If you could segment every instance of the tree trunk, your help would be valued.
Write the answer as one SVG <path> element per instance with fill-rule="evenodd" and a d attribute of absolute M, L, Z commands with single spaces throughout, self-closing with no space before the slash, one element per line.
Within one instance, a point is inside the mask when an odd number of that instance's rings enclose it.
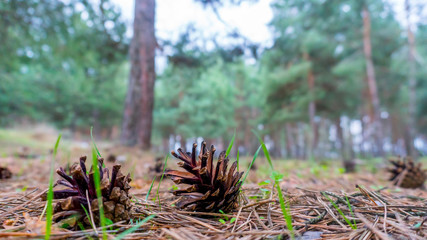
<path fill-rule="evenodd" d="M 293 158 L 292 148 L 294 144 L 293 141 L 291 132 L 291 128 L 289 123 L 285 123 L 285 136 L 286 142 L 285 140 L 286 146 L 286 157 L 290 159 L 291 158 Z"/>
<path fill-rule="evenodd" d="M 415 50 L 416 52 L 415 45 L 415 40 L 413 32 L 411 27 L 410 16 L 410 5 L 409 0 L 405 0 L 405 6 L 407 22 L 407 28 L 409 51 L 408 58 L 409 70 L 408 74 L 409 92 L 409 104 L 408 109 L 409 113 L 408 126 L 409 130 L 408 135 L 409 133 L 408 140 L 409 150 L 408 154 L 414 158 L 418 155 L 414 145 L 414 140 L 416 136 L 416 120 L 415 122 L 416 114 L 416 73 Z"/>
<path fill-rule="evenodd" d="M 374 112 L 373 126 L 375 130 L 375 138 L 378 155 L 383 156 L 383 136 L 381 123 L 380 112 L 380 105 L 375 74 L 375 70 L 372 58 L 372 54 L 371 37 L 370 35 L 371 31 L 371 23 L 369 10 L 365 4 L 362 11 L 363 23 L 363 43 L 364 53 L 366 64 L 366 71 L 370 98 Z"/>
<path fill-rule="evenodd" d="M 317 143 L 318 139 L 318 129 L 315 122 L 316 108 L 314 96 L 315 84 L 315 77 L 313 72 L 312 67 L 310 67 L 307 74 L 308 89 L 309 89 L 310 100 L 308 110 L 310 120 L 311 136 L 309 137 L 310 141 L 309 145 L 308 156 L 309 158 L 313 158 Z M 303 55 L 304 60 L 309 62 L 311 61 L 310 57 L 308 53 L 304 52 Z"/>
<path fill-rule="evenodd" d="M 336 131 L 337 135 L 337 140 L 338 146 L 337 146 L 339 149 L 341 157 L 344 162 L 348 160 L 347 155 L 345 149 L 345 142 L 344 137 L 343 130 L 341 126 L 341 119 L 342 118 L 338 117 L 335 122 Z"/>
<path fill-rule="evenodd" d="M 245 121 L 244 140 L 243 142 L 245 151 L 244 154 L 245 155 L 250 155 L 255 153 L 255 150 L 254 143 L 253 139 L 256 139 L 251 131 L 252 130 L 252 126 L 250 125 L 249 121 Z M 255 119 L 257 115 L 255 110 L 254 108 L 250 108 L 247 110 L 246 119 Z M 256 141 L 258 145 L 258 140 L 256 140 Z M 241 155 L 242 155 L 242 153 L 238 153 Z"/>
<path fill-rule="evenodd" d="M 167 137 L 163 137 L 162 140 L 162 149 L 163 147 L 162 151 L 166 153 L 170 152 L 170 144 L 169 140 L 170 140 L 169 136 Z"/>
<path fill-rule="evenodd" d="M 131 69 L 128 90 L 126 98 L 121 140 L 122 144 L 129 145 L 139 144 L 144 150 L 150 149 L 151 143 L 152 118 L 153 114 L 154 98 L 155 64 L 155 53 L 156 43 L 154 27 L 155 19 L 155 0 L 135 0 L 135 14 L 133 30 L 134 34 L 130 48 L 130 55 Z"/>
<path fill-rule="evenodd" d="M 271 132 L 271 136 L 273 141 L 273 147 L 270 152 L 271 152 L 271 155 L 275 158 L 280 158 L 281 156 L 281 147 L 280 140 L 281 128 L 278 126 L 271 126 L 273 127 L 270 132 Z"/>
<path fill-rule="evenodd" d="M 186 140 L 181 134 L 180 137 L 180 148 L 182 148 L 185 152 L 186 150 Z M 206 141 L 206 139 L 203 140 Z M 201 143 L 196 143 L 199 144 Z"/>

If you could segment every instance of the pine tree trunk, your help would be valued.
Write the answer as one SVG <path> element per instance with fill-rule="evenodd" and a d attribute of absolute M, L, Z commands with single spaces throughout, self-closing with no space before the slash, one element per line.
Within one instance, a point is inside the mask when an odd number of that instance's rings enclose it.
<path fill-rule="evenodd" d="M 341 158 L 344 160 L 342 161 L 347 161 L 348 157 L 347 159 L 345 148 L 345 144 L 343 130 L 341 126 L 341 120 L 339 116 L 336 120 L 335 125 L 337 133 L 337 141 L 340 152 Z"/>
<path fill-rule="evenodd" d="M 291 139 L 290 133 L 288 129 L 289 128 L 288 125 L 290 124 L 286 123 L 285 126 L 285 137 L 286 141 L 285 139 L 286 153 L 286 158 L 292 158 L 292 150 L 291 145 L 291 141 L 290 137 Z"/>
<path fill-rule="evenodd" d="M 280 158 L 281 156 L 280 135 L 281 129 L 281 128 L 277 126 L 271 126 L 273 127 L 271 130 L 271 134 L 273 142 L 273 147 L 271 151 L 271 155 L 275 158 Z"/>
<path fill-rule="evenodd" d="M 310 120 L 311 136 L 309 136 L 310 140 L 308 154 L 309 158 L 315 157 L 314 156 L 314 154 L 316 147 L 318 139 L 318 129 L 315 122 L 316 108 L 314 97 L 315 83 L 315 77 L 311 66 L 307 74 L 308 89 L 309 89 L 310 100 L 308 110 Z M 310 62 L 310 56 L 305 51 L 303 55 L 304 60 Z"/>
<path fill-rule="evenodd" d="M 180 139 L 180 147 L 184 150 L 186 151 L 186 140 L 181 134 Z M 206 140 L 208 139 L 204 139 L 204 141 L 206 141 L 209 145 L 210 143 Z M 196 144 L 201 144 L 199 143 L 198 143 Z"/>
<path fill-rule="evenodd" d="M 255 150 L 253 142 L 254 136 L 252 132 L 251 133 L 252 127 L 249 123 L 249 121 L 245 121 L 244 140 L 244 146 L 245 150 L 244 155 L 250 155 L 255 153 Z M 256 112 L 254 108 L 250 108 L 247 112 L 246 119 L 255 119 L 257 115 L 256 116 Z"/>
<path fill-rule="evenodd" d="M 379 156 L 383 156 L 383 137 L 380 114 L 380 105 L 375 74 L 375 70 L 372 58 L 372 54 L 371 37 L 370 35 L 371 31 L 371 23 L 369 10 L 365 4 L 362 11 L 363 23 L 363 43 L 364 53 L 366 64 L 366 71 L 370 98 L 374 112 L 373 126 L 375 130 L 375 139 L 377 151 Z"/>
<path fill-rule="evenodd" d="M 170 152 L 170 150 L 169 137 L 163 137 L 162 140 L 162 144 L 163 148 L 162 151 L 166 153 Z"/>
<path fill-rule="evenodd" d="M 292 127 L 290 123 L 286 123 L 285 125 L 286 135 L 286 140 L 287 152 L 287 156 L 290 158 L 295 158 L 295 150 L 294 152 L 295 146 L 295 142 L 294 137 L 292 131 Z"/>
<path fill-rule="evenodd" d="M 130 48 L 130 55 L 131 69 L 128 90 L 126 98 L 121 140 L 122 144 L 129 145 L 139 144 L 144 150 L 150 149 L 151 143 L 152 120 L 154 103 L 155 59 L 155 53 L 156 43 L 154 27 L 155 19 L 155 0 L 135 0 L 135 15 L 133 29 L 134 34 Z"/>
<path fill-rule="evenodd" d="M 416 120 L 415 122 L 416 114 L 416 76 L 415 47 L 415 40 L 414 35 L 411 28 L 410 17 L 410 5 L 409 0 L 405 0 L 405 6 L 407 22 L 407 28 L 409 51 L 408 57 L 409 71 L 408 75 L 409 91 L 409 104 L 408 109 L 409 113 L 408 126 L 409 134 L 408 138 L 409 150 L 408 154 L 414 158 L 418 155 L 414 145 L 414 140 L 416 136 Z"/>

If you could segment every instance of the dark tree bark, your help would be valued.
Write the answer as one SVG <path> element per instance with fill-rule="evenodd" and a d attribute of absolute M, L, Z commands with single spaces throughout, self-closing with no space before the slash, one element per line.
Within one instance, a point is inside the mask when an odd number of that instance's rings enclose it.
<path fill-rule="evenodd" d="M 363 25 L 363 47 L 366 64 L 366 70 L 368 86 L 371 101 L 374 112 L 373 124 L 375 131 L 374 137 L 376 142 L 378 155 L 383 156 L 383 136 L 381 123 L 380 112 L 380 104 L 377 87 L 374 64 L 372 58 L 371 33 L 371 24 L 370 13 L 366 5 L 362 9 Z"/>
<path fill-rule="evenodd" d="M 131 69 L 128 90 L 126 98 L 124 115 L 121 140 L 122 144 L 129 145 L 133 145 L 137 144 L 145 150 L 150 149 L 151 143 L 152 119 L 153 115 L 154 97 L 155 65 L 155 55 L 156 43 L 154 26 L 155 20 L 155 0 L 135 0 L 135 14 L 133 30 L 134 34 L 130 48 L 130 55 Z"/>

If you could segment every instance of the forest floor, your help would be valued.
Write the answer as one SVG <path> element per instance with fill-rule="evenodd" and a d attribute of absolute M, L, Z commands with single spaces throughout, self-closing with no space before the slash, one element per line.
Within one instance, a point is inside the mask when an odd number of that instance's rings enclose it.
<path fill-rule="evenodd" d="M 278 160 L 273 162 L 277 171 L 285 175 L 280 185 L 292 220 L 293 230 L 296 239 L 427 239 L 427 193 L 426 189 L 404 189 L 393 186 L 388 182 L 384 164 L 379 161 L 358 161 L 357 173 L 345 174 L 340 164 L 330 161 L 310 163 L 305 161 L 289 160 Z M 279 237 L 289 239 L 290 233 L 283 215 L 277 191 L 269 177 L 269 167 L 264 158 L 258 158 L 255 163 L 257 170 L 251 170 L 249 176 L 242 189 L 239 208 L 231 214 L 190 212 L 179 210 L 174 207 L 177 198 L 169 192 L 176 187 L 169 179 L 154 182 L 154 189 L 147 198 L 153 178 L 158 175 L 149 170 L 154 165 L 156 154 L 144 152 L 136 148 L 116 147 L 114 143 L 100 140 L 97 144 L 104 158 L 114 154 L 116 161 L 122 164 L 124 172 L 130 172 L 133 180 L 131 192 L 134 203 L 132 219 L 130 223 L 119 222 L 108 228 L 108 239 L 114 239 L 120 233 L 132 227 L 142 219 L 150 215 L 156 216 L 140 226 L 138 230 L 126 235 L 124 239 L 272 239 Z M 57 132 L 34 128 L 19 130 L 8 130 L 0 129 L 0 166 L 9 168 L 14 176 L 10 179 L 0 180 L 0 238 L 43 238 L 45 227 L 43 212 L 46 202 L 41 200 L 40 196 L 48 187 L 51 155 Z M 55 168 L 77 161 L 80 155 L 91 155 L 90 137 L 83 140 L 71 140 L 66 137 L 61 142 L 55 161 Z M 81 231 L 72 231 L 55 226 L 51 239 L 79 239 L 96 238 L 101 235 L 101 228 Z M 167 164 L 167 168 L 176 168 L 176 161 L 171 157 Z M 242 158 L 240 162 L 241 166 L 247 166 L 251 158 Z M 106 161 L 107 167 L 111 167 L 114 163 Z"/>

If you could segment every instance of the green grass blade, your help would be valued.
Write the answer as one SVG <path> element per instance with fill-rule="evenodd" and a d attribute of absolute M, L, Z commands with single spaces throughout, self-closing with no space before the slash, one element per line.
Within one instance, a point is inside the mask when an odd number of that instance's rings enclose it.
<path fill-rule="evenodd" d="M 354 226 L 350 221 L 344 214 L 341 209 L 337 206 L 335 202 L 331 199 L 323 192 L 322 191 L 322 195 L 329 200 L 329 201 L 339 213 L 344 219 L 349 226 L 353 229 L 357 229 L 357 226 Z"/>
<path fill-rule="evenodd" d="M 98 201 L 99 213 L 100 220 L 102 231 L 102 235 L 104 240 L 108 239 L 107 235 L 105 231 L 105 223 L 106 223 L 103 206 L 101 189 L 100 186 L 100 182 L 101 182 L 99 169 L 98 164 L 98 160 L 97 155 L 94 148 L 92 150 L 92 161 L 94 173 L 94 180 L 97 197 Z"/>
<path fill-rule="evenodd" d="M 150 193 L 151 193 L 154 183 L 154 182 L 156 178 L 155 176 L 152 181 L 151 185 L 148 192 L 147 191 L 146 199 L 144 200 L 148 201 Z"/>
<path fill-rule="evenodd" d="M 289 205 L 288 207 L 286 206 L 282 191 L 278 180 L 276 180 L 275 183 L 279 198 L 279 200 L 283 216 L 286 222 L 287 229 L 290 231 L 290 235 L 291 239 L 295 239 L 294 234 L 294 232 L 292 224 L 292 218 L 290 212 Z"/>
<path fill-rule="evenodd" d="M 164 162 L 164 166 L 160 180 L 158 186 L 156 196 L 158 200 L 160 209 L 161 211 L 161 204 L 159 194 L 160 186 L 162 181 L 164 177 L 164 175 L 166 168 L 167 163 L 169 155 L 166 155 L 165 161 Z"/>
<path fill-rule="evenodd" d="M 253 159 L 250 164 L 243 179 L 242 180 L 243 184 L 244 183 L 248 175 L 253 164 L 258 156 L 260 149 L 261 151 L 261 145 L 257 150 L 255 154 L 254 155 Z"/>
<path fill-rule="evenodd" d="M 47 240 L 50 238 L 52 222 L 53 210 L 53 205 L 52 207 L 53 201 L 53 191 L 54 171 L 54 165 L 60 140 L 62 136 L 61 134 L 60 134 L 57 139 L 56 143 L 55 144 L 52 158 L 50 166 L 49 187 L 47 197 L 46 221 L 46 225 L 45 238 Z"/>
<path fill-rule="evenodd" d="M 117 236 L 114 240 L 120 240 L 124 238 L 129 234 L 130 234 L 134 232 L 142 226 L 142 225 L 150 220 L 156 216 L 154 215 L 150 215 L 131 228 L 130 228 L 123 232 L 118 235 Z"/>
<path fill-rule="evenodd" d="M 235 130 L 232 138 L 230 142 L 226 151 L 226 157 L 230 155 L 229 154 L 233 146 L 235 140 L 236 134 L 236 130 Z"/>
<path fill-rule="evenodd" d="M 347 195 L 345 195 L 346 201 L 351 214 L 353 218 L 357 218 L 356 217 L 352 209 L 352 207 L 348 198 Z M 356 221 L 357 220 L 353 219 L 353 224 L 355 227 L 356 230 L 357 228 L 357 226 Z"/>
<path fill-rule="evenodd" d="M 253 130 L 252 131 L 254 134 L 258 139 L 261 144 L 263 151 L 264 154 L 267 159 L 268 162 L 270 166 L 272 171 L 274 170 L 273 164 L 269 153 L 267 148 L 264 142 L 260 136 Z"/>
<path fill-rule="evenodd" d="M 257 137 L 261 145 L 260 148 L 262 148 L 265 156 L 268 161 L 269 164 L 272 172 L 272 175 L 276 189 L 278 193 L 279 200 L 282 212 L 282 214 L 286 222 L 287 229 L 289 230 L 291 239 L 295 239 L 294 231 L 292 223 L 292 217 L 290 211 L 289 206 L 286 206 L 285 201 L 280 185 L 281 177 L 284 176 L 274 171 L 274 169 L 272 161 L 268 150 L 264 142 L 260 136 L 253 130 L 252 131 Z"/>
<path fill-rule="evenodd" d="M 93 126 L 91 126 L 90 133 L 92 142 L 96 151 L 97 155 L 100 157 L 102 157 L 97 147 L 93 137 Z"/>
<path fill-rule="evenodd" d="M 80 204 L 84 211 L 86 215 L 86 216 L 89 220 L 89 222 L 92 228 L 95 229 L 96 229 L 93 225 L 91 219 L 91 217 L 89 213 L 86 208 L 85 208 L 83 204 Z"/>

